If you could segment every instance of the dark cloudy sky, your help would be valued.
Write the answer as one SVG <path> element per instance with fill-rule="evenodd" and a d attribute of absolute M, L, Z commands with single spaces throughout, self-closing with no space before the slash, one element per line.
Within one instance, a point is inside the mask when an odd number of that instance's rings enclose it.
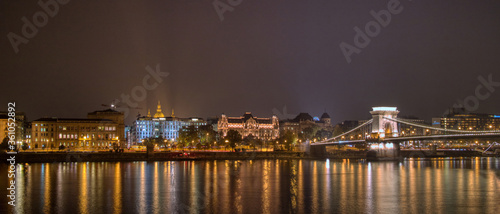
<path fill-rule="evenodd" d="M 459 100 L 475 94 L 475 88 L 479 85 L 478 76 L 493 75 L 493 80 L 500 81 L 500 1 L 448 0 L 437 1 L 401 0 L 402 12 L 392 16 L 391 22 L 358 54 L 353 54 L 351 64 L 347 63 L 339 47 L 340 42 L 353 43 L 355 26 L 364 29 L 365 24 L 374 19 L 369 12 L 387 9 L 387 1 L 335 0 L 244 0 L 231 11 L 224 13 L 224 21 L 220 20 L 211 0 L 187 0 L 151 1 L 123 0 L 119 1 L 73 0 L 59 9 L 27 44 L 20 44 L 17 55 L 7 36 L 9 32 L 22 36 L 22 16 L 32 20 L 34 14 L 41 10 L 37 0 L 0 0 L 0 56 L 1 81 L 0 110 L 6 110 L 8 101 L 16 100 L 18 110 L 25 111 L 30 120 L 45 116 L 70 117 L 85 117 L 87 112 L 102 109 L 101 104 L 110 102 L 122 94 L 130 94 L 133 87 L 142 85 L 142 78 L 148 74 L 144 67 L 160 65 L 160 70 L 171 74 L 155 89 L 148 92 L 146 100 L 139 103 L 143 115 L 149 107 L 153 112 L 157 101 L 162 101 L 164 113 L 169 113 L 173 107 L 178 116 L 214 116 L 223 113 L 230 115 L 242 115 L 244 111 L 252 111 L 255 116 L 271 116 L 274 108 L 281 111 L 286 104 L 289 114 L 308 112 L 313 115 L 320 115 L 326 109 L 335 122 L 350 119 L 368 119 L 370 107 L 380 105 L 398 106 L 402 115 L 415 115 L 427 120 L 438 115 Z M 478 112 L 499 113 L 500 87 L 488 99 L 480 101 Z"/>

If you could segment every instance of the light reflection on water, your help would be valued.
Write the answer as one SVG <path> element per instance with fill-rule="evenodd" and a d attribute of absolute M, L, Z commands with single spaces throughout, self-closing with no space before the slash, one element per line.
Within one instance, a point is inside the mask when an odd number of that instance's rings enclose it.
<path fill-rule="evenodd" d="M 14 209 L 4 206 L 7 202 L 1 201 L 0 213 L 14 211 L 18 213 L 197 213 L 307 213 L 342 212 L 369 213 L 378 212 L 403 213 L 495 213 L 500 203 L 499 182 L 500 159 L 495 158 L 408 160 L 404 162 L 366 162 L 354 160 L 273 160 L 227 161 L 132 162 L 58 163 L 24 164 L 18 165 L 17 175 L 17 203 Z M 0 165 L 0 176 L 6 178 L 7 165 Z M 3 187 L 1 193 L 8 194 Z M 3 185 L 7 185 L 7 181 L 2 180 Z"/>

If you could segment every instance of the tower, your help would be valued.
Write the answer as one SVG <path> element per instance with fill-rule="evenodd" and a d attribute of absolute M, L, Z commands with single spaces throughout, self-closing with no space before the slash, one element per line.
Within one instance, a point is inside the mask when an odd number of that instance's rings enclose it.
<path fill-rule="evenodd" d="M 326 125 L 331 125 L 331 119 L 329 115 L 325 112 L 326 113 L 323 113 L 320 119 L 320 121 L 324 123 Z"/>
<path fill-rule="evenodd" d="M 160 101 L 158 101 L 157 110 L 154 116 L 154 118 L 160 118 L 164 117 L 164 114 L 162 113 Z"/>
<path fill-rule="evenodd" d="M 388 120 L 384 118 L 397 118 L 397 116 L 399 112 L 396 107 L 372 107 L 373 111 L 370 111 L 373 117 L 372 128 L 372 133 L 375 133 L 379 135 L 379 137 L 383 138 L 387 135 L 394 137 L 397 137 L 399 132 L 398 131 L 398 127 L 396 122 L 394 121 Z"/>

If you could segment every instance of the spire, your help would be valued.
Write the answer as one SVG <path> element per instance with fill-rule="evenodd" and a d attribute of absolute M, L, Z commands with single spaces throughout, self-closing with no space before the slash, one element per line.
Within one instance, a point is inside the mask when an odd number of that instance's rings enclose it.
<path fill-rule="evenodd" d="M 160 101 L 158 101 L 157 111 L 156 112 L 154 116 L 156 118 L 164 117 L 163 113 L 162 113 Z"/>
<path fill-rule="evenodd" d="M 173 118 L 175 118 L 174 109 L 172 107 L 172 111 L 171 116 Z"/>
<path fill-rule="evenodd" d="M 151 117 L 150 110 L 148 109 L 147 117 Z"/>

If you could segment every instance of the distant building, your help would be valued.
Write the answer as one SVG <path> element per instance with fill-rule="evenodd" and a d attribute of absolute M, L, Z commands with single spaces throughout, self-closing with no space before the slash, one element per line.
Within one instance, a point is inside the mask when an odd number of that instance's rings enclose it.
<path fill-rule="evenodd" d="M 152 117 L 149 111 L 146 116 L 138 116 L 134 122 L 130 130 L 130 136 L 133 143 L 141 143 L 143 139 L 150 138 L 156 138 L 161 137 L 167 140 L 171 141 L 175 141 L 179 136 L 179 130 L 184 127 L 191 126 L 199 127 L 207 124 L 207 122 L 201 118 L 191 117 L 193 118 L 179 118 L 174 115 L 173 109 L 170 117 L 166 117 L 162 112 L 161 105 L 159 101 L 156 112 Z"/>
<path fill-rule="evenodd" d="M 284 132 L 285 131 L 290 131 L 296 134 L 298 134 L 308 127 L 317 126 L 328 131 L 332 131 L 333 127 L 331 123 L 331 119 L 329 115 L 326 112 L 322 114 L 321 118 L 316 118 L 316 119 L 309 114 L 307 113 L 300 113 L 293 119 L 289 119 L 280 121 L 280 131 Z"/>
<path fill-rule="evenodd" d="M 38 149 L 43 148 L 57 148 L 62 145 L 69 148 L 80 149 L 89 149 L 93 150 L 98 149 L 104 149 L 111 148 L 114 142 L 115 143 L 120 146 L 119 133 L 119 124 L 114 121 L 107 119 L 89 119 L 67 118 L 42 118 L 32 122 L 32 126 L 31 143 L 30 148 Z"/>
<path fill-rule="evenodd" d="M 400 136 L 404 137 L 405 136 L 419 136 L 427 134 L 431 134 L 431 130 L 425 129 L 418 127 L 406 124 L 400 123 L 398 123 L 398 129 L 400 133 Z M 425 121 L 414 116 L 399 116 L 398 120 L 399 119 L 412 123 L 427 125 Z"/>
<path fill-rule="evenodd" d="M 218 132 L 218 124 L 219 118 L 217 117 L 208 117 L 207 120 L 207 125 L 211 125 L 213 130 L 216 132 Z"/>
<path fill-rule="evenodd" d="M 489 114 L 471 113 L 452 111 L 452 112 L 440 118 L 432 118 L 432 126 L 442 128 L 448 129 L 463 130 L 475 131 L 494 130 L 500 130 L 500 115 Z"/>
<path fill-rule="evenodd" d="M 119 138 L 119 140 L 123 140 L 124 141 L 126 137 L 125 134 L 124 113 L 111 109 L 106 109 L 108 110 L 97 111 L 91 112 L 87 114 L 87 118 L 90 119 L 106 119 L 111 120 L 116 123 L 117 123 L 117 130 Z"/>
<path fill-rule="evenodd" d="M 132 146 L 131 130 L 131 126 L 125 126 L 125 141 L 126 143 L 125 147 L 130 148 L 131 144 Z"/>
<path fill-rule="evenodd" d="M 25 142 L 28 146 L 32 145 L 31 143 L 32 127 L 32 123 L 30 122 L 26 122 L 25 125 Z"/>
<path fill-rule="evenodd" d="M 334 130 L 333 136 L 336 136 L 342 134 L 355 128 L 367 122 L 369 120 L 347 120 L 342 122 L 335 125 Z M 367 136 L 371 134 L 371 126 L 363 126 L 358 129 L 351 134 L 352 139 L 363 139 Z"/>
<path fill-rule="evenodd" d="M 26 117 L 24 112 L 15 112 L 15 138 L 16 144 L 21 144 L 25 142 L 26 142 L 26 125 L 28 124 L 26 121 Z M 9 129 L 8 123 L 12 123 L 9 119 L 8 112 L 6 112 L 2 111 L 1 113 L 0 111 L 0 144 L 7 136 L 8 138 L 8 127 Z"/>
<path fill-rule="evenodd" d="M 221 137 L 226 137 L 228 130 L 236 130 L 244 137 L 252 135 L 256 138 L 263 140 L 273 140 L 279 137 L 279 122 L 277 117 L 273 116 L 269 118 L 258 118 L 253 116 L 250 112 L 246 112 L 243 116 L 237 117 L 229 117 L 224 114 L 222 114 L 217 126 L 219 133 L 221 133 Z"/>

